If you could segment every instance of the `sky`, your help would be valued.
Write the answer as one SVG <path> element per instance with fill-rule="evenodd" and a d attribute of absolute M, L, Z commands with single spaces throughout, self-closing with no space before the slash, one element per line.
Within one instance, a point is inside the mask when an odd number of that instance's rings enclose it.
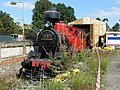
<path fill-rule="evenodd" d="M 108 22 L 109 26 L 111 27 L 115 25 L 115 23 L 120 23 L 120 0 L 48 0 L 51 1 L 51 2 L 56 4 L 59 3 L 63 3 L 67 6 L 72 6 L 70 7 L 74 8 L 76 18 L 79 19 L 85 17 L 90 17 L 96 19 L 98 17 L 102 19 L 107 18 L 108 18 L 109 21 Z M 32 15 L 33 15 L 32 11 L 34 7 L 34 5 L 37 0 L 0 0 L 0 10 L 2 10 L 2 11 L 7 13 L 8 15 L 9 13 L 12 18 L 13 18 L 15 22 L 19 22 L 22 23 L 23 16 L 24 16 L 24 23 L 29 24 L 31 24 L 32 20 Z M 15 5 L 11 5 L 10 2 L 14 2 L 12 1 L 20 2 Z M 23 11 L 23 2 L 24 4 L 24 12 Z M 22 14 L 24 13 L 25 14 L 24 15 Z"/>

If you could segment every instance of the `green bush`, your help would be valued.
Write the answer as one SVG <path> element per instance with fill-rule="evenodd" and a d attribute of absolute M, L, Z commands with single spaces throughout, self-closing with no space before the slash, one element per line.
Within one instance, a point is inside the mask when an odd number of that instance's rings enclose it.
<path fill-rule="evenodd" d="M 54 81 L 52 81 L 48 83 L 48 85 L 45 90 L 62 90 L 63 86 L 64 85 L 60 82 Z"/>
<path fill-rule="evenodd" d="M 95 85 L 94 84 L 95 78 L 90 74 L 82 72 L 82 73 L 74 76 L 69 80 L 69 84 L 71 88 L 71 90 L 93 90 Z"/>
<path fill-rule="evenodd" d="M 64 51 L 61 52 L 62 58 L 62 62 L 64 63 L 62 71 L 63 70 L 69 70 L 73 68 L 73 64 L 77 64 L 77 63 L 81 62 L 83 63 L 83 67 L 77 68 L 80 69 L 80 73 L 76 74 L 77 75 L 73 75 L 71 74 L 68 79 L 63 82 L 52 81 L 48 80 L 44 81 L 44 85 L 40 86 L 41 87 L 37 90 L 41 90 L 41 88 L 45 90 L 94 90 L 95 88 L 96 81 L 97 77 L 98 63 L 98 58 L 96 54 L 96 53 L 90 51 L 90 50 L 87 50 L 77 53 L 73 51 L 72 51 L 69 53 L 67 53 Z M 107 71 L 107 67 L 109 62 L 108 55 L 113 54 L 111 55 L 116 55 L 113 53 L 109 53 L 109 54 L 105 52 L 100 52 L 100 56 L 101 72 L 101 77 L 103 77 L 103 74 Z M 11 87 L 16 85 L 15 84 L 14 81 L 9 81 L 7 82 L 6 80 L 2 79 L 0 79 L 0 90 L 7 90 Z M 54 57 L 53 60 L 55 63 Z M 104 81 L 100 82 L 103 83 L 103 82 Z"/>
<path fill-rule="evenodd" d="M 89 51 L 85 50 L 87 51 L 84 51 L 80 53 L 76 54 L 78 55 L 77 58 L 78 60 L 76 61 L 80 61 L 84 63 L 84 67 L 86 67 L 85 70 L 79 72 L 81 73 L 77 75 L 72 77 L 71 78 L 69 82 L 70 87 L 71 85 L 72 90 L 94 90 L 95 89 L 95 85 L 97 77 L 98 62 L 98 59 L 96 53 L 94 53 L 88 50 Z"/>
<path fill-rule="evenodd" d="M 110 60 L 106 57 L 102 58 L 100 61 L 101 73 L 102 74 L 104 74 L 107 70 L 108 65 L 109 61 Z"/>
<path fill-rule="evenodd" d="M 0 90 L 8 90 L 15 86 L 16 86 L 15 80 L 9 80 L 9 81 L 4 78 L 0 78 Z"/>

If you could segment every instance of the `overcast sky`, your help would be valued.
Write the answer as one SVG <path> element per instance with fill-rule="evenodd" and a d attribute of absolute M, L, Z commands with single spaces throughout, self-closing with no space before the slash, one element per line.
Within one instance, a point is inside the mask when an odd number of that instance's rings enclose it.
<path fill-rule="evenodd" d="M 120 23 L 119 21 L 120 17 L 120 0 L 49 0 L 53 3 L 64 3 L 65 5 L 73 7 L 75 12 L 75 17 L 76 15 L 77 19 L 79 19 L 83 17 L 89 17 L 93 18 L 100 17 L 101 19 L 106 18 L 110 19 L 109 20 L 108 24 L 112 27 L 116 22 L 119 22 Z M 23 5 L 22 3 L 17 3 L 19 4 L 12 6 L 14 5 L 10 5 L 10 2 L 14 1 L 15 0 L 1 0 L 0 1 L 0 10 L 2 10 L 2 11 L 7 13 L 11 15 L 10 16 L 17 22 L 21 22 L 20 21 L 22 17 L 22 13 Z M 24 22 L 28 24 L 31 24 L 32 20 L 32 11 L 34 7 L 34 5 L 37 0 L 16 0 L 15 1 L 20 2 L 23 2 L 24 4 Z"/>

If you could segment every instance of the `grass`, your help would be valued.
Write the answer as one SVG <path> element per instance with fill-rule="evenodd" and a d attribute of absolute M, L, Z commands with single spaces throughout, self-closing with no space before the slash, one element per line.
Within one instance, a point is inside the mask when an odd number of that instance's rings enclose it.
<path fill-rule="evenodd" d="M 93 74 L 92 76 L 89 72 L 89 74 L 84 72 L 81 72 L 81 73 L 72 77 L 71 78 L 69 81 L 69 85 L 71 86 L 71 90 L 93 90 L 94 88 L 94 84 L 95 78 L 93 76 Z"/>
<path fill-rule="evenodd" d="M 117 68 L 120 68 L 120 63 L 118 63 L 117 66 Z"/>
<path fill-rule="evenodd" d="M 113 51 L 109 52 L 100 52 L 101 60 L 101 64 L 100 62 L 101 66 L 100 65 L 101 69 L 101 90 L 106 90 L 105 87 L 105 81 L 104 80 L 105 76 L 107 73 L 109 65 L 109 58 L 112 57 L 116 57 L 114 56 L 119 55 L 117 51 Z"/>
<path fill-rule="evenodd" d="M 67 68 L 67 70 L 74 68 L 72 66 L 72 65 L 79 62 L 83 62 L 84 63 L 84 67 L 87 67 L 85 68 L 78 68 L 81 70 L 79 74 L 73 75 L 71 75 L 64 83 L 63 81 L 61 85 L 61 82 L 56 82 L 58 83 L 51 81 L 53 82 L 49 82 L 49 85 L 52 86 L 48 89 L 51 90 L 64 90 L 60 88 L 62 87 L 63 88 L 67 87 L 68 88 L 70 89 L 68 90 L 91 90 L 95 89 L 95 87 L 97 72 L 98 62 L 96 54 L 92 52 L 89 50 L 85 50 L 85 51 L 78 53 L 71 53 L 72 56 L 70 57 L 68 57 L 67 53 L 66 56 L 63 57 L 63 60 L 67 63 L 65 64 Z"/>
<path fill-rule="evenodd" d="M 51 81 L 50 83 L 49 81 L 47 88 L 45 89 L 50 90 L 61 90 L 63 86 L 64 85 L 60 82 Z"/>
<path fill-rule="evenodd" d="M 15 85 L 16 87 L 16 83 L 14 82 L 17 82 L 13 79 L 11 80 L 7 79 L 6 81 L 6 78 L 0 78 L 0 90 L 8 90 L 14 87 Z"/>
<path fill-rule="evenodd" d="M 62 54 L 63 54 L 62 61 L 63 62 L 64 62 L 63 70 L 69 70 L 73 68 L 73 65 L 78 63 L 81 62 L 83 63 L 83 67 L 78 68 L 80 71 L 81 72 L 75 75 L 70 75 L 69 79 L 68 77 L 64 82 L 59 82 L 51 81 L 49 80 L 45 81 L 45 86 L 46 87 L 42 86 L 42 89 L 40 85 L 40 89 L 37 90 L 41 90 L 42 90 L 44 88 L 44 90 L 95 90 L 96 81 L 97 77 L 98 63 L 98 58 L 95 52 L 91 52 L 91 50 L 86 50 L 78 53 L 71 51 L 68 55 L 67 53 L 63 51 Z M 112 56 L 116 55 L 115 52 L 108 52 L 110 53 L 106 52 L 100 52 L 101 64 L 101 79 L 102 77 L 101 83 L 104 84 L 102 80 L 103 80 L 103 76 L 107 70 L 107 68 L 109 61 L 108 56 L 110 55 L 114 55 Z M 0 79 L 0 90 L 9 90 L 10 88 L 15 86 L 16 85 L 15 80 L 10 81 L 6 81 L 3 77 L 3 79 Z"/>
<path fill-rule="evenodd" d="M 98 58 L 95 52 L 91 52 L 91 50 L 85 50 L 85 51 L 78 53 L 74 53 L 72 52 L 70 57 L 66 54 L 64 54 L 63 61 L 65 61 L 66 65 L 65 63 L 66 66 L 64 67 L 68 68 L 65 70 L 68 70 L 74 67 L 71 66 L 76 63 L 81 62 L 85 65 L 84 66 L 83 68 L 78 68 L 80 69 L 80 73 L 75 75 L 71 75 L 66 81 L 61 83 L 62 82 L 49 82 L 49 85 L 47 86 L 52 86 L 48 89 L 46 90 L 66 90 L 68 89 L 61 89 L 61 87 L 64 88 L 66 87 L 70 89 L 69 90 L 94 90 L 95 88 L 97 76 L 98 64 Z M 107 54 L 105 54 L 101 52 L 100 51 L 101 65 L 101 76 L 102 78 L 105 72 L 106 72 L 109 61 L 108 59 L 108 55 L 109 55 L 107 51 Z M 114 54 L 113 52 L 112 54 Z"/>
<path fill-rule="evenodd" d="M 72 88 L 74 89 L 72 90 L 93 90 L 95 86 L 96 78 L 98 63 L 98 59 L 97 61 L 95 53 L 93 53 L 89 51 L 86 51 L 79 54 L 80 55 L 78 59 L 78 61 L 80 61 L 84 63 L 85 66 L 86 64 L 86 69 L 84 69 L 83 72 L 82 70 L 80 74 L 81 75 L 75 76 L 75 78 L 73 78 L 73 83 L 71 84 L 73 84 Z M 78 86 L 75 86 L 76 85 Z"/>

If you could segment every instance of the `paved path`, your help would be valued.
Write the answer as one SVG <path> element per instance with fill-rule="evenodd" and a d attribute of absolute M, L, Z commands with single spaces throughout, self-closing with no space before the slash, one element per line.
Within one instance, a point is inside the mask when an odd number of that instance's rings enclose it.
<path fill-rule="evenodd" d="M 105 77 L 105 86 L 106 86 L 105 90 L 120 90 L 120 56 L 120 51 L 118 52 L 119 54 L 115 55 L 116 56 L 112 56 L 108 57 L 110 58 L 110 61 L 107 74 Z"/>

